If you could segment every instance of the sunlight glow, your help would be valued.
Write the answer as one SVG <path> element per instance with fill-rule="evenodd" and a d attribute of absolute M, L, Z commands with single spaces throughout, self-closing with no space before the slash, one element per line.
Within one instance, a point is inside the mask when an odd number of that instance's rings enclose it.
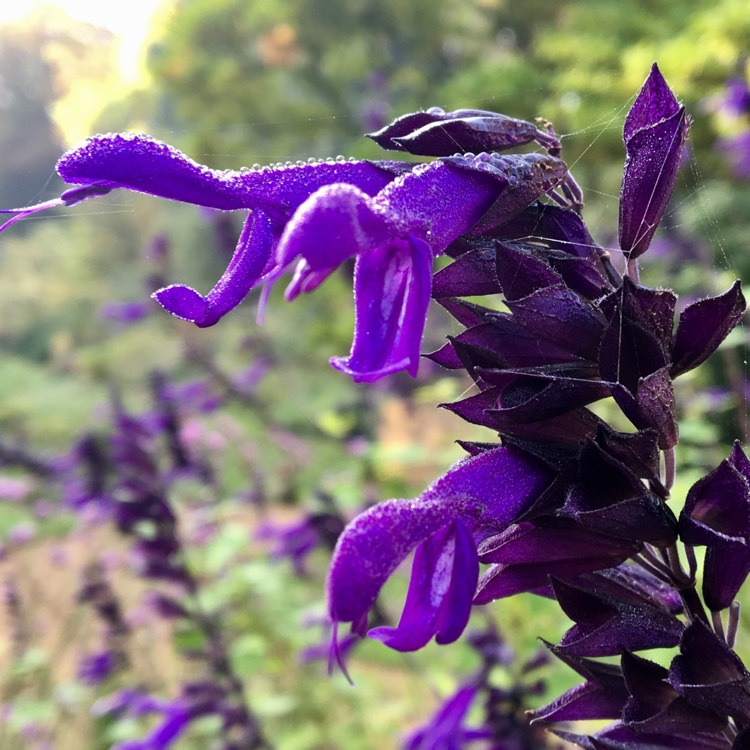
<path fill-rule="evenodd" d="M 41 0 L 15 0 L 12 2 L 0 3 L 0 23 L 19 21 L 32 13 L 36 13 L 43 8 L 59 8 L 73 18 L 106 28 L 116 34 L 119 38 L 121 68 L 125 78 L 133 78 L 137 73 L 141 48 L 148 34 L 150 22 L 156 10 L 163 4 L 162 0 L 128 0 L 128 2 L 103 2 L 99 0 L 56 0 L 45 2 Z"/>

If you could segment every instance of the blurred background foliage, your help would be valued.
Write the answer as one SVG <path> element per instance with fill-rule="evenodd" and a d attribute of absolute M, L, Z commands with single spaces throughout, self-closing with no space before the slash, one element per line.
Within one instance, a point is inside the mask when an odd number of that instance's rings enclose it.
<path fill-rule="evenodd" d="M 338 155 L 383 158 L 375 144 L 361 136 L 405 112 L 432 106 L 484 108 L 523 118 L 546 117 L 563 138 L 564 154 L 584 189 L 592 234 L 605 246 L 616 242 L 617 202 L 623 157 L 621 130 L 625 113 L 654 59 L 694 117 L 690 154 L 657 247 L 642 262 L 646 283 L 673 285 L 688 298 L 726 288 L 736 275 L 750 283 L 747 237 L 750 181 L 737 178 L 718 140 L 750 125 L 720 108 L 727 78 L 749 76 L 750 22 L 746 0 L 564 0 L 409 0 L 166 0 L 149 29 L 146 71 L 123 84 L 113 33 L 72 19 L 53 6 L 0 29 L 0 206 L 25 205 L 60 193 L 53 165 L 62 151 L 89 132 L 147 130 L 217 169 Z M 115 195 L 17 225 L 0 239 L 0 435 L 5 442 L 50 454 L 63 453 L 81 430 L 101 428 L 107 394 L 115 387 L 137 406 L 145 403 L 145 378 L 156 366 L 178 379 L 229 373 L 264 357 L 273 363 L 274 375 L 262 381 L 254 401 L 235 407 L 210 428 L 220 434 L 237 429 L 251 451 L 227 450 L 221 499 L 228 502 L 247 489 L 248 476 L 262 468 L 268 504 L 305 506 L 319 489 L 332 493 L 349 512 L 372 500 L 415 495 L 461 454 L 453 439 L 492 439 L 445 414 L 435 417 L 433 405 L 456 398 L 467 384 L 426 367 L 416 382 L 402 375 L 374 388 L 358 387 L 326 366 L 327 357 L 348 351 L 352 327 L 350 279 L 333 278 L 313 296 L 285 306 L 278 289 L 272 294 L 265 326 L 255 325 L 256 294 L 214 329 L 198 331 L 161 313 L 154 302 L 143 319 L 129 325 L 101 315 L 105 304 L 147 300 L 155 285 L 180 281 L 205 291 L 219 277 L 239 231 L 239 219 L 129 194 Z M 224 535 L 212 544 L 242 561 L 220 591 L 231 611 L 241 668 L 252 683 L 260 673 L 259 711 L 283 737 L 282 748 L 395 748 L 399 732 L 428 714 L 437 694 L 450 692 L 453 671 L 471 662 L 471 654 L 434 647 L 406 660 L 370 643 L 353 667 L 358 690 L 325 680 L 319 669 L 291 667 L 297 648 L 311 640 L 301 623 L 320 604 L 325 555 L 321 555 L 310 580 L 301 582 L 257 553 L 246 559 L 248 515 L 238 521 L 220 504 L 221 522 L 244 530 L 231 546 Z M 682 382 L 682 465 L 677 502 L 700 472 L 718 464 L 734 437 L 746 438 L 747 343 L 742 327 L 703 371 Z M 493 609 L 502 630 L 519 634 L 517 648 L 531 654 L 536 632 L 552 640 L 564 629 L 545 602 L 523 597 Z M 453 325 L 436 309 L 424 349 L 438 347 Z M 388 699 L 396 674 L 404 708 L 393 709 Z M 164 258 L 153 247 L 157 234 L 170 246 Z M 16 508 L 0 524 L 6 531 L 20 519 Z M 553 691 L 573 680 L 564 674 L 551 677 Z M 248 610 L 242 603 L 259 598 L 264 606 Z M 334 720 L 330 705 L 347 708 Z M 60 702 L 50 688 L 44 700 Z"/>

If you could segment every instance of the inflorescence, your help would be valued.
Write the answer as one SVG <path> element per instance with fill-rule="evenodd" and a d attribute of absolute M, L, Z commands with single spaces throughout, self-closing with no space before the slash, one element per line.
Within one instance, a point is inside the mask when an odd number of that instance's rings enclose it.
<path fill-rule="evenodd" d="M 641 285 L 637 268 L 667 208 L 678 174 L 691 121 L 654 64 L 624 123 L 625 163 L 620 202 L 618 239 L 625 266 L 619 271 L 608 252 L 594 241 L 582 218 L 583 194 L 561 157 L 560 141 L 551 128 L 484 111 L 432 109 L 403 116 L 370 137 L 386 149 L 435 158 L 422 163 L 334 160 L 222 172 L 199 165 L 168 145 L 141 134 L 97 135 L 61 157 L 57 171 L 73 187 L 58 199 L 15 211 L 4 227 L 37 211 L 127 189 L 225 211 L 249 210 L 230 265 L 207 295 L 178 283 L 163 287 L 152 295 L 168 311 L 201 327 L 213 325 L 260 285 L 266 289 L 291 268 L 287 299 L 313 291 L 346 260 L 354 258 L 356 325 L 351 353 L 331 363 L 356 381 L 370 382 L 401 369 L 416 375 L 428 303 L 435 298 L 465 329 L 428 357 L 445 368 L 469 372 L 475 393 L 447 407 L 460 417 L 498 433 L 498 442 L 461 442 L 468 455 L 415 499 L 392 499 L 369 508 L 343 530 L 336 545 L 327 584 L 328 611 L 334 627 L 333 657 L 340 657 L 336 628 L 348 623 L 355 634 L 367 633 L 368 617 L 385 582 L 408 555 L 415 552 L 410 584 L 400 622 L 371 628 L 369 635 L 402 652 L 455 641 L 465 632 L 472 608 L 526 591 L 554 600 L 574 624 L 549 652 L 581 675 L 583 682 L 534 712 L 534 725 L 551 725 L 560 736 L 586 749 L 750 748 L 750 674 L 733 648 L 738 624 L 737 594 L 750 570 L 750 461 L 738 443 L 718 467 L 693 485 L 678 516 L 666 505 L 674 482 L 678 430 L 673 380 L 704 363 L 741 319 L 746 307 L 739 282 L 722 294 L 689 304 L 679 315 L 674 292 Z M 618 430 L 586 407 L 610 397 L 633 428 Z M 463 686 L 445 708 L 461 720 L 482 681 Z M 592 718 L 615 722 L 593 735 L 578 734 L 559 725 Z M 655 648 L 679 649 L 667 668 L 638 654 Z M 505 154 L 498 152 L 532 143 L 542 152 Z M 464 298 L 501 298 L 503 311 Z M 433 275 L 433 260 L 442 253 L 454 261 Z M 493 736 L 489 726 L 467 731 L 466 737 Z M 699 565 L 693 548 L 706 547 L 705 561 Z M 173 542 L 159 537 L 150 547 Z"/>

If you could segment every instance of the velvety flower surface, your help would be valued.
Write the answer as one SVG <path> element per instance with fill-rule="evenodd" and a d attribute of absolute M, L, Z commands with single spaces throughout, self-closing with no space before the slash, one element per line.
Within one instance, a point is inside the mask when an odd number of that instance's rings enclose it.
<path fill-rule="evenodd" d="M 478 576 L 477 540 L 510 525 L 546 487 L 552 477 L 544 465 L 525 453 L 509 447 L 500 447 L 463 460 L 415 500 L 393 500 L 376 505 L 353 521 L 344 531 L 338 542 L 330 568 L 327 589 L 330 617 L 335 622 L 351 622 L 357 631 L 363 632 L 368 611 L 388 577 L 413 549 L 418 549 L 403 615 L 397 628 L 378 628 L 371 634 L 400 651 L 423 647 L 434 635 L 441 644 L 455 640 L 466 626 Z"/>
<path fill-rule="evenodd" d="M 675 184 L 682 156 L 683 145 L 689 129 L 689 119 L 664 80 L 656 64 L 654 64 L 625 121 L 623 137 L 626 149 L 626 160 L 620 200 L 619 240 L 622 251 L 628 258 L 636 258 L 645 252 L 663 215 Z"/>
<path fill-rule="evenodd" d="M 432 260 L 492 208 L 509 218 L 563 182 L 568 168 L 554 156 L 535 154 L 505 156 L 489 153 L 461 156 L 414 166 L 398 162 L 333 161 L 274 165 L 260 169 L 217 171 L 199 164 L 171 146 L 144 135 L 110 134 L 93 137 L 64 155 L 58 163 L 58 172 L 65 181 L 78 185 L 57 200 L 18 210 L 5 226 L 34 212 L 61 205 L 66 206 L 122 188 L 222 211 L 250 210 L 228 267 L 213 289 L 205 295 L 183 284 L 172 284 L 156 291 L 153 296 L 168 311 L 201 327 L 211 326 L 242 302 L 252 287 L 273 281 L 299 258 L 287 298 L 315 290 L 346 258 L 357 258 L 355 277 L 356 330 L 351 355 L 331 362 L 358 381 L 371 381 L 402 368 L 415 375 L 427 306 L 430 296 Z M 535 127 L 517 121 L 506 127 L 508 142 L 517 142 L 524 127 Z"/>
<path fill-rule="evenodd" d="M 416 374 L 423 326 L 430 297 L 433 257 L 476 222 L 507 188 L 508 181 L 502 168 L 488 155 L 484 160 L 479 157 L 459 166 L 446 162 L 435 162 L 419 166 L 398 178 L 372 198 L 353 184 L 335 184 L 317 191 L 296 212 L 280 239 L 275 265 L 279 273 L 297 257 L 302 257 L 287 296 L 314 289 L 345 259 L 356 256 L 355 281 L 356 329 L 352 352 L 348 358 L 336 358 L 331 363 L 357 380 L 369 380 L 400 369 Z"/>

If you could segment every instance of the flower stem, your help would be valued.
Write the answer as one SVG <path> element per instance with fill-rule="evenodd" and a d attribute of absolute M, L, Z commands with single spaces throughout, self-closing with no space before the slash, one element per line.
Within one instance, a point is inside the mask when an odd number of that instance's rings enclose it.
<path fill-rule="evenodd" d="M 716 635 L 726 642 L 726 638 L 724 630 L 724 627 L 721 616 L 721 613 L 716 611 L 711 611 L 711 619 L 713 624 L 713 628 Z"/>
<path fill-rule="evenodd" d="M 740 619 L 740 603 L 737 601 L 733 601 L 729 608 L 726 632 L 726 640 L 727 644 L 730 648 L 734 648 Z"/>
<path fill-rule="evenodd" d="M 639 274 L 639 269 L 637 259 L 633 258 L 629 258 L 627 262 L 626 275 L 630 277 L 634 284 L 638 284 L 640 279 Z"/>
<path fill-rule="evenodd" d="M 676 474 L 675 463 L 675 458 L 674 447 L 663 451 L 664 471 L 664 485 L 668 492 L 670 491 L 674 484 Z"/>

